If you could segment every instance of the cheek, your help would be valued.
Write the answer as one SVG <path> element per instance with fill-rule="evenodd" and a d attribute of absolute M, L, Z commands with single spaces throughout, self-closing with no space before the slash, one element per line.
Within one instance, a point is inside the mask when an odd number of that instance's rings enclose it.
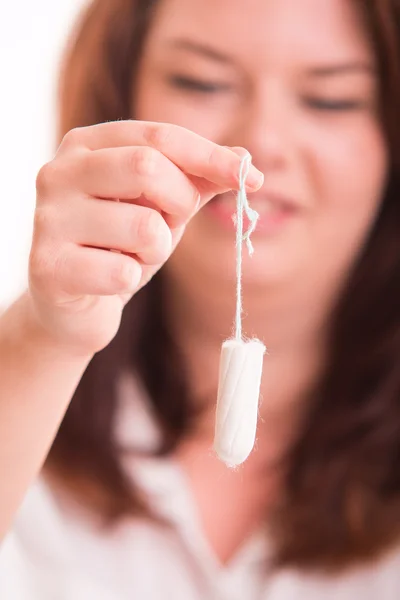
<path fill-rule="evenodd" d="M 388 157 L 385 141 L 380 127 L 373 121 L 361 120 L 348 127 L 338 126 L 336 130 L 320 136 L 315 147 L 314 160 L 309 161 L 313 168 L 311 175 L 315 185 L 317 210 L 325 215 L 327 228 L 331 222 L 331 228 L 360 238 L 371 225 L 380 206 L 386 181 Z"/>

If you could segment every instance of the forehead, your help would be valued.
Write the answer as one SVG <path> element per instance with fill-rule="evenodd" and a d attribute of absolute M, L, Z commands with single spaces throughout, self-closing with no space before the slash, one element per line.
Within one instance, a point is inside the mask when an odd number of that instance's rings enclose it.
<path fill-rule="evenodd" d="M 317 58 L 322 60 L 354 58 L 371 58 L 371 51 L 367 36 L 354 1 L 350 0 L 159 0 L 150 34 L 151 41 L 163 44 L 174 38 L 183 38 L 211 44 L 217 50 L 233 55 L 237 54 L 244 58 L 248 56 L 251 60 L 280 59 L 297 57 L 312 61 Z"/>

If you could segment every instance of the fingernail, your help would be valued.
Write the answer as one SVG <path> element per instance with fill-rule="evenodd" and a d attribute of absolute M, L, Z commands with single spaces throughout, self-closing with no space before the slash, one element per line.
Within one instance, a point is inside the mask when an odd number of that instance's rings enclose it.
<path fill-rule="evenodd" d="M 260 171 L 251 163 L 250 166 L 249 172 L 246 179 L 246 186 L 248 189 L 255 190 L 259 189 L 263 185 L 264 179 L 264 174 Z M 246 148 L 242 147 L 230 147 L 229 149 L 234 152 L 242 159 L 247 156 L 252 160 L 251 154 Z"/>
<path fill-rule="evenodd" d="M 257 190 L 263 185 L 264 179 L 264 174 L 260 171 L 253 165 L 251 165 L 249 172 L 246 179 L 246 187 L 253 190 Z"/>

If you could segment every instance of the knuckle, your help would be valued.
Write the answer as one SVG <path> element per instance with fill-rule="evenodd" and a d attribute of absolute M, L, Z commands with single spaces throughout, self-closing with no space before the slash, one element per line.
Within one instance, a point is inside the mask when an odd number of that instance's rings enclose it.
<path fill-rule="evenodd" d="M 36 178 L 36 190 L 39 197 L 45 197 L 52 192 L 57 184 L 58 178 L 58 170 L 57 166 L 54 161 L 50 161 L 42 166 L 39 171 Z"/>
<path fill-rule="evenodd" d="M 137 174 L 143 177 L 150 177 L 154 176 L 157 170 L 158 157 L 158 153 L 151 147 L 146 146 L 141 148 L 137 149 L 130 154 L 130 169 Z"/>
<path fill-rule="evenodd" d="M 54 222 L 54 218 L 53 211 L 49 209 L 48 205 L 44 205 L 40 206 L 37 206 L 35 210 L 33 227 L 34 231 L 34 237 L 37 238 L 37 237 L 41 238 L 48 235 L 52 229 Z"/>
<path fill-rule="evenodd" d="M 161 123 L 150 123 L 145 126 L 144 132 L 144 137 L 145 141 L 148 145 L 161 151 L 168 145 L 171 133 L 171 126 Z"/>
<path fill-rule="evenodd" d="M 66 133 L 63 138 L 60 146 L 64 148 L 67 148 L 76 146 L 80 144 L 81 140 L 81 128 L 77 127 L 73 128 Z"/>

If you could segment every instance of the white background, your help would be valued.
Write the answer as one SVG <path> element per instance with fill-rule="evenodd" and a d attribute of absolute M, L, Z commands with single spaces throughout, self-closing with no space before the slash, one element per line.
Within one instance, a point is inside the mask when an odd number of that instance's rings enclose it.
<path fill-rule="evenodd" d="M 25 287 L 35 198 L 35 179 L 40 166 L 52 158 L 55 150 L 55 129 L 56 87 L 60 57 L 74 19 L 87 0 L 0 0 L 0 180 L 1 184 L 0 201 L 0 309 L 10 303 Z"/>

